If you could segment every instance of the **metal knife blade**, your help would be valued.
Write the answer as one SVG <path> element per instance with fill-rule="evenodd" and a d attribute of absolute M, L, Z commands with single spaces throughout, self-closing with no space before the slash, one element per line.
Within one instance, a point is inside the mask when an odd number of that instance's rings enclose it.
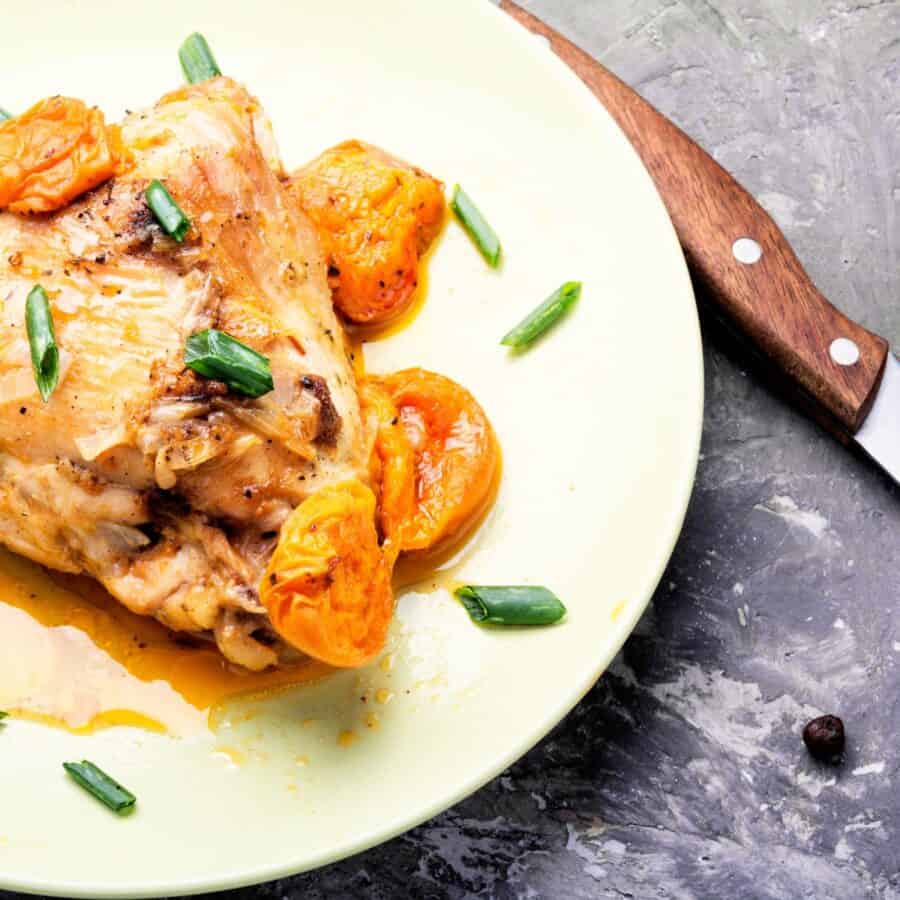
<path fill-rule="evenodd" d="M 862 426 L 855 436 L 856 441 L 872 459 L 892 477 L 896 482 L 900 483 L 900 363 L 893 353 L 888 353 L 884 373 L 872 407 Z"/>

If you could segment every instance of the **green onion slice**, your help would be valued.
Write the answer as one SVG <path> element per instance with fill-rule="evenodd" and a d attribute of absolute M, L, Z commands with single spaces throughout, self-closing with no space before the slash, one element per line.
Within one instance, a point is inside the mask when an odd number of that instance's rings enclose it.
<path fill-rule="evenodd" d="M 455 214 L 463 225 L 490 266 L 495 268 L 499 265 L 501 254 L 501 243 L 499 238 L 465 191 L 457 184 L 454 189 L 451 201 L 451 206 Z"/>
<path fill-rule="evenodd" d="M 29 341 L 35 381 L 44 403 L 48 400 L 58 384 L 59 376 L 59 355 L 48 297 L 41 285 L 34 285 L 26 300 L 26 328 Z"/>
<path fill-rule="evenodd" d="M 7 718 L 9 714 L 5 711 L 0 711 L 0 721 Z"/>
<path fill-rule="evenodd" d="M 455 594 L 474 621 L 480 624 L 515 626 L 538 626 L 555 624 L 566 615 L 566 607 L 548 588 L 536 586 L 475 586 L 467 585 L 457 589 Z"/>
<path fill-rule="evenodd" d="M 90 761 L 84 760 L 80 763 L 74 762 L 63 763 L 63 767 L 78 784 L 116 813 L 123 814 L 129 813 L 136 803 L 136 796 L 113 779 Z"/>
<path fill-rule="evenodd" d="M 158 180 L 153 180 L 145 191 L 145 198 L 147 203 L 163 230 L 177 242 L 182 242 L 190 227 L 190 221 L 174 200 L 163 183 Z"/>
<path fill-rule="evenodd" d="M 555 324 L 580 297 L 582 289 L 582 282 L 567 282 L 502 338 L 501 344 L 517 349 L 526 348 Z"/>
<path fill-rule="evenodd" d="M 185 40 L 179 50 L 179 57 L 184 75 L 188 82 L 192 84 L 202 82 L 222 74 L 206 40 L 200 33 L 194 33 Z"/>
<path fill-rule="evenodd" d="M 184 359 L 187 366 L 205 377 L 221 381 L 234 391 L 254 398 L 264 395 L 274 389 L 269 361 L 266 357 L 227 334 L 214 329 L 210 329 L 190 335 L 186 342 Z"/>
<path fill-rule="evenodd" d="M 12 114 L 7 111 L 4 108 L 0 107 L 0 122 L 5 121 L 12 118 Z"/>

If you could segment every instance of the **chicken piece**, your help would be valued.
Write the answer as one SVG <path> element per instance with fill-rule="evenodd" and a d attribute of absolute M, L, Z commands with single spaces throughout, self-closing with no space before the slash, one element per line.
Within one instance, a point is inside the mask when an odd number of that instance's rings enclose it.
<path fill-rule="evenodd" d="M 128 169 L 66 209 L 41 218 L 0 212 L 0 542 L 56 570 L 93 575 L 126 606 L 175 628 L 213 637 L 228 660 L 258 670 L 298 654 L 274 630 L 258 594 L 258 582 L 276 545 L 279 531 L 295 508 L 323 488 L 366 477 L 368 470 L 357 389 L 340 325 L 335 316 L 317 235 L 286 190 L 270 127 L 257 101 L 231 79 L 219 78 L 170 93 L 153 108 L 127 117 L 120 129 Z M 276 389 L 257 400 L 243 397 L 184 368 L 183 345 L 191 333 L 214 326 L 269 357 Z M 48 293 L 61 355 L 59 386 L 46 404 L 40 400 L 31 370 L 24 312 L 26 295 L 39 281 Z M 183 245 L 165 236 L 146 205 L 143 191 L 158 177 L 193 223 Z"/>
<path fill-rule="evenodd" d="M 315 160 L 293 173 L 288 185 L 299 204 L 317 227 L 325 254 L 335 305 L 348 320 L 362 324 L 381 324 L 400 314 L 410 305 L 418 282 L 419 261 L 441 229 L 445 212 L 443 185 L 425 172 L 395 158 L 378 148 L 358 141 L 346 141 L 326 151 Z"/>

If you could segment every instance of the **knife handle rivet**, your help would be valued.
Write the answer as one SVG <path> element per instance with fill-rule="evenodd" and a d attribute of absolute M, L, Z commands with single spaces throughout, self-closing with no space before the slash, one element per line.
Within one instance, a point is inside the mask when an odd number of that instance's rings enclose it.
<path fill-rule="evenodd" d="M 854 365 L 859 361 L 860 355 L 860 350 L 856 343 L 850 339 L 841 337 L 836 339 L 830 344 L 829 351 L 832 360 L 839 365 L 844 366 L 850 366 Z"/>
<path fill-rule="evenodd" d="M 758 242 L 751 238 L 747 237 L 741 237 L 733 243 L 732 250 L 734 257 L 740 262 L 747 265 L 751 265 L 757 263 L 762 257 L 762 249 Z"/>

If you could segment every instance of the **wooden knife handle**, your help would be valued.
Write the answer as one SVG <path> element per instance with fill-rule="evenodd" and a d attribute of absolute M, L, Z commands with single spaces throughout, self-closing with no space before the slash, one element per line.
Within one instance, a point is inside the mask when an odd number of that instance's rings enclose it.
<path fill-rule="evenodd" d="M 592 57 L 511 0 L 502 0 L 499 6 L 529 30 L 548 39 L 553 51 L 579 75 L 625 132 L 651 175 L 673 221 L 693 277 L 720 311 L 819 406 L 832 430 L 852 435 L 860 428 L 875 396 L 888 354 L 888 342 L 844 316 L 815 288 L 778 226 L 752 197 L 732 177 L 682 131 Z M 754 262 L 754 246 L 762 253 Z"/>

